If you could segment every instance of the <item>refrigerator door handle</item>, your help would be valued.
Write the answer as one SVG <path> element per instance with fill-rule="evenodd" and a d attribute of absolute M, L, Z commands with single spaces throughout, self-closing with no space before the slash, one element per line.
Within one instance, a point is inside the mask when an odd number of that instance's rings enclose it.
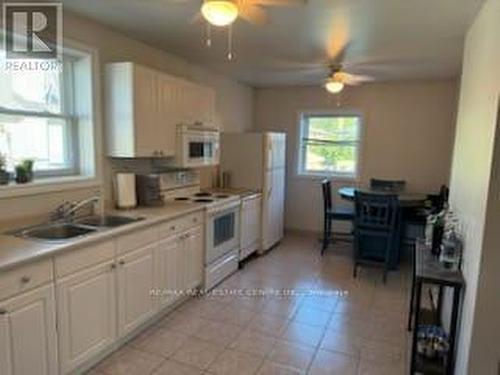
<path fill-rule="evenodd" d="M 272 141 L 270 138 L 268 141 L 268 168 L 273 168 L 273 146 Z"/>

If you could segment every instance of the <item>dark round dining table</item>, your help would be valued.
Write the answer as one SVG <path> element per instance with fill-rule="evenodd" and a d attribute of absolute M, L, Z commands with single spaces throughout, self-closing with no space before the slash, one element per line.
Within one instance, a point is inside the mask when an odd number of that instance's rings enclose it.
<path fill-rule="evenodd" d="M 394 194 L 398 195 L 398 199 L 401 206 L 406 207 L 415 207 L 422 206 L 427 199 L 428 195 L 427 194 L 406 192 L 407 191 L 395 192 L 379 190 L 374 190 L 369 188 L 355 187 L 342 187 L 338 189 L 338 194 L 344 199 L 348 200 L 353 201 L 355 196 L 355 191 L 359 191 L 367 193 L 380 194 Z"/>

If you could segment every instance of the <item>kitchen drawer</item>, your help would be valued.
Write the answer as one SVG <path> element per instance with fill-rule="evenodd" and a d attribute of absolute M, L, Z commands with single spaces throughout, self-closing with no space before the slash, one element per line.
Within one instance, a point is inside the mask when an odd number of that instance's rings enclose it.
<path fill-rule="evenodd" d="M 0 274 L 0 300 L 13 296 L 17 294 L 47 283 L 53 280 L 53 274 L 52 259 L 46 259 L 18 267 Z"/>
<path fill-rule="evenodd" d="M 77 249 L 68 251 L 60 255 L 55 257 L 55 269 L 56 277 L 59 278 L 71 274 L 75 272 L 108 260 L 113 258 L 115 254 L 115 244 L 114 239 L 102 242 L 98 242 L 92 245 Z"/>
<path fill-rule="evenodd" d="M 205 270 L 205 290 L 210 290 L 230 275 L 238 270 L 239 258 L 239 254 L 238 249 L 230 252 L 208 265 Z"/>
<path fill-rule="evenodd" d="M 199 213 L 190 214 L 177 219 L 172 220 L 164 223 L 160 225 L 160 238 L 164 238 L 170 236 L 175 233 L 187 230 L 195 226 L 203 224 L 203 212 L 197 212 Z"/>
<path fill-rule="evenodd" d="M 117 253 L 122 254 L 134 250 L 141 248 L 151 243 L 158 241 L 158 231 L 159 227 L 156 225 L 145 229 L 139 230 L 117 237 Z"/>

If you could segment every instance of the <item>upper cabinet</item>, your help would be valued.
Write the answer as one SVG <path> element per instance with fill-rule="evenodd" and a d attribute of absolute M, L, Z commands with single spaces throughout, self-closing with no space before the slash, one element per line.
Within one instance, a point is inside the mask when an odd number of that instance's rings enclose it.
<path fill-rule="evenodd" d="M 108 155 L 114 157 L 142 157 L 175 156 L 176 144 L 176 130 L 178 125 L 195 125 L 215 128 L 215 93 L 213 89 L 198 84 L 129 62 L 122 62 L 109 64 L 106 69 L 106 88 L 108 143 Z"/>

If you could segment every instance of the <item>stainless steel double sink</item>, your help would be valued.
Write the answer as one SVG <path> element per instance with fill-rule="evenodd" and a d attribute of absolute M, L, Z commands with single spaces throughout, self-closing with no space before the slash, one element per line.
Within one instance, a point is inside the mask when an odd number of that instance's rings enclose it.
<path fill-rule="evenodd" d="M 47 241 L 61 241 L 83 236 L 108 228 L 113 228 L 139 221 L 145 218 L 135 218 L 111 215 L 97 216 L 86 217 L 72 222 L 58 222 L 38 225 L 12 232 L 16 236 Z"/>

